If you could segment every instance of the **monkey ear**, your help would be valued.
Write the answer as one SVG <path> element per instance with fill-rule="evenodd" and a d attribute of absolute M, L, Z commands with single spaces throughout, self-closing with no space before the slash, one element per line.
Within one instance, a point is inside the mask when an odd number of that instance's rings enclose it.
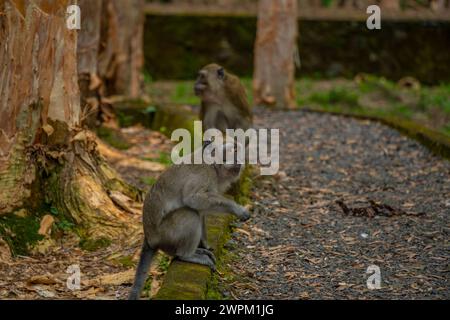
<path fill-rule="evenodd" d="M 220 67 L 222 68 L 220 68 L 217 70 L 217 74 L 219 79 L 222 80 L 225 78 L 225 73 L 224 68 Z"/>
<path fill-rule="evenodd" d="M 214 141 L 210 140 L 207 140 L 203 142 L 202 148 L 203 150 Z"/>

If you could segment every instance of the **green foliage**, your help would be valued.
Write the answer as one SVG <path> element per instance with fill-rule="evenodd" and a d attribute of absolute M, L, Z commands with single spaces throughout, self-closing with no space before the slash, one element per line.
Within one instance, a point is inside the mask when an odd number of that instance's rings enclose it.
<path fill-rule="evenodd" d="M 143 112 L 147 114 L 151 113 L 155 113 L 156 111 L 156 107 L 152 105 L 151 105 L 147 107 L 146 107 Z"/>
<path fill-rule="evenodd" d="M 200 101 L 198 97 L 195 96 L 193 88 L 194 86 L 194 82 L 192 81 L 187 81 L 183 82 L 179 82 L 176 86 L 171 97 L 171 102 L 179 104 L 198 105 Z"/>
<path fill-rule="evenodd" d="M 321 0 L 322 5 L 326 7 L 329 7 L 333 2 L 333 0 Z"/>
<path fill-rule="evenodd" d="M 161 152 L 163 151 L 159 152 L 159 156 L 156 158 L 144 158 L 144 160 L 152 161 L 153 162 L 157 162 L 168 166 L 172 164 L 172 162 L 170 154 L 166 152 Z"/>
<path fill-rule="evenodd" d="M 131 115 L 127 114 L 120 110 L 116 110 L 116 113 L 120 128 L 121 127 L 128 127 L 132 125 L 134 121 L 134 117 Z"/>
<path fill-rule="evenodd" d="M 143 76 L 144 82 L 145 84 L 149 84 L 153 82 L 153 79 L 149 71 L 148 70 L 144 70 L 143 72 Z"/>
<path fill-rule="evenodd" d="M 200 99 L 196 96 L 193 89 L 194 83 L 193 81 L 176 81 L 175 86 L 170 97 L 170 103 L 175 104 L 200 105 Z M 250 103 L 253 103 L 252 80 L 251 78 L 242 78 L 241 81 L 246 90 L 248 98 Z"/>
<path fill-rule="evenodd" d="M 55 218 L 55 222 L 53 226 L 53 227 L 60 230 L 64 232 L 67 232 L 74 231 L 75 227 L 75 223 L 65 215 L 64 214 L 59 212 L 55 207 L 51 206 L 49 211 Z"/>
<path fill-rule="evenodd" d="M 96 132 L 99 137 L 107 143 L 112 146 L 120 150 L 125 150 L 131 147 L 131 146 L 120 133 L 120 131 L 109 128 L 103 126 L 98 128 L 97 128 Z"/>
<path fill-rule="evenodd" d="M 166 272 L 168 269 L 171 261 L 170 257 L 165 254 L 163 255 L 162 255 L 159 261 L 159 267 L 162 271 Z"/>
<path fill-rule="evenodd" d="M 152 177 L 141 177 L 140 180 L 147 185 L 151 186 L 156 182 L 156 178 Z"/>
<path fill-rule="evenodd" d="M 442 131 L 444 134 L 448 134 L 450 137 L 450 124 L 446 125 L 445 127 L 443 127 Z"/>
<path fill-rule="evenodd" d="M 339 113 L 349 113 L 368 116 L 395 117 L 402 119 L 415 121 L 430 128 L 437 129 L 447 134 L 450 121 L 450 84 L 442 84 L 434 87 L 408 88 L 400 87 L 397 83 L 371 75 L 364 75 L 364 79 L 358 83 L 340 80 L 334 85 L 331 79 L 325 86 L 322 81 L 316 81 L 309 79 L 302 79 L 296 83 L 297 97 L 297 103 L 300 108 L 306 108 L 321 111 L 329 111 Z"/>
<path fill-rule="evenodd" d="M 160 132 L 164 134 L 166 134 L 168 130 L 167 131 L 167 127 L 163 126 L 162 125 L 159 129 Z"/>
<path fill-rule="evenodd" d="M 11 249 L 13 255 L 26 255 L 32 245 L 38 241 L 43 239 L 43 236 L 38 234 L 38 232 L 40 225 L 40 215 L 34 215 L 22 217 L 14 214 L 0 216 L 0 237 L 6 241 Z"/>
<path fill-rule="evenodd" d="M 125 256 L 118 258 L 116 261 L 121 265 L 125 267 L 134 267 L 135 265 L 135 264 L 132 259 L 132 256 Z"/>
<path fill-rule="evenodd" d="M 354 92 L 347 90 L 346 88 L 336 87 L 328 91 L 320 92 L 315 92 L 309 96 L 310 101 L 325 105 L 330 104 L 343 104 L 345 105 L 354 106 L 358 104 L 358 95 Z"/>
<path fill-rule="evenodd" d="M 394 82 L 382 77 L 378 77 L 368 74 L 364 74 L 363 80 L 357 83 L 350 80 L 317 80 L 313 78 L 302 78 L 296 81 L 295 87 L 297 104 L 299 108 L 337 112 L 356 112 L 361 115 L 395 116 L 401 118 L 416 121 L 421 124 L 441 131 L 448 135 L 450 123 L 450 83 L 444 83 L 434 87 L 424 86 L 418 89 L 403 88 Z M 193 84 L 192 81 L 176 81 L 174 86 L 171 103 L 183 104 L 193 102 L 196 98 L 191 88 Z M 253 105 L 252 92 L 252 80 L 248 77 L 241 80 L 247 91 L 250 101 Z"/>
<path fill-rule="evenodd" d="M 436 87 L 428 88 L 423 88 L 420 93 L 420 100 L 418 106 L 421 110 L 436 109 L 442 110 L 446 113 L 450 114 L 450 84 L 442 84 Z"/>

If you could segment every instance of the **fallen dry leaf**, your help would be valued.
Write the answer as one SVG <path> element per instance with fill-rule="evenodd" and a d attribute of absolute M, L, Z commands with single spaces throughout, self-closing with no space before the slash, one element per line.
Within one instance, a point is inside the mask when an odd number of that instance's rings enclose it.
<path fill-rule="evenodd" d="M 42 284 L 49 285 L 59 283 L 57 282 L 61 282 L 57 280 L 52 276 L 50 275 L 35 275 L 37 276 L 33 276 L 26 282 L 29 284 Z"/>
<path fill-rule="evenodd" d="M 46 216 L 45 214 L 40 223 L 40 227 L 38 231 L 38 234 L 45 236 L 48 235 L 54 220 L 53 216 L 47 214 Z"/>
<path fill-rule="evenodd" d="M 120 166 L 129 167 L 133 167 L 139 169 L 153 171 L 162 171 L 166 169 L 166 166 L 160 163 L 151 161 L 143 160 L 136 158 L 126 158 L 128 159 L 123 159 L 117 162 L 117 165 Z"/>
<path fill-rule="evenodd" d="M 0 238 L 0 262 L 7 263 L 11 262 L 11 253 L 8 244 L 4 240 Z"/>
<path fill-rule="evenodd" d="M 42 128 L 46 133 L 49 137 L 54 131 L 54 129 L 50 124 L 46 124 L 42 126 Z"/>
<path fill-rule="evenodd" d="M 92 285 L 115 285 L 128 284 L 132 284 L 134 279 L 135 271 L 134 269 L 130 269 L 123 272 L 122 272 L 111 274 L 104 275 L 100 277 L 93 279 L 89 280 L 89 284 Z"/>
<path fill-rule="evenodd" d="M 139 215 L 140 214 L 142 210 L 141 205 L 139 205 L 132 199 L 120 192 L 116 191 L 109 192 L 109 196 L 114 203 L 121 208 L 126 211 L 130 213 Z"/>

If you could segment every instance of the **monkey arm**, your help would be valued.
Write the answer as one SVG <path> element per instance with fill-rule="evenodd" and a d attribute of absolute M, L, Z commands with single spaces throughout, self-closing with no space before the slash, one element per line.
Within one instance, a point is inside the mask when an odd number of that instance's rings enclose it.
<path fill-rule="evenodd" d="M 247 220 L 250 216 L 247 210 L 232 200 L 218 194 L 209 192 L 202 193 L 197 193 L 191 194 L 185 197 L 184 202 L 185 205 L 195 210 L 212 210 L 222 212 L 228 212 L 232 213 L 242 220 Z"/>
<path fill-rule="evenodd" d="M 225 121 L 225 117 L 222 111 L 220 111 L 220 107 L 218 105 L 214 105 L 207 108 L 203 118 L 203 130 L 205 131 L 212 128 L 222 130 L 222 127 L 226 128 L 226 123 L 224 126 L 223 122 Z"/>

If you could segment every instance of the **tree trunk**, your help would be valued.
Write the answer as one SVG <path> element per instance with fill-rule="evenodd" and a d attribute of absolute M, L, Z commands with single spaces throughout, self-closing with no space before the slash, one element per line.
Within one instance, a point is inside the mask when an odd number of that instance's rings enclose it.
<path fill-rule="evenodd" d="M 97 126 L 103 122 L 113 126 L 115 122 L 114 113 L 110 103 L 109 96 L 121 96 L 127 99 L 141 98 L 143 91 L 142 71 L 143 61 L 143 27 L 144 23 L 143 0 L 80 0 L 79 3 L 83 17 L 78 43 L 78 70 L 83 114 L 89 127 Z"/>
<path fill-rule="evenodd" d="M 23 1 L 0 1 L 0 66 L 0 164 L 0 215 L 7 215 L 25 207 L 31 216 L 45 207 L 44 203 L 53 207 L 77 224 L 82 235 L 89 238 L 118 238 L 131 232 L 134 228 L 131 215 L 115 205 L 110 195 L 116 192 L 122 192 L 138 201 L 141 193 L 122 182 L 115 173 L 104 161 L 97 151 L 94 136 L 80 127 L 81 114 L 77 70 L 77 31 L 66 28 L 66 8 L 73 3 L 68 0 L 51 1 L 39 0 Z"/>
<path fill-rule="evenodd" d="M 144 13 L 143 8 L 144 4 L 144 0 L 104 0 L 103 5 L 102 26 L 101 38 L 99 54 L 99 73 L 101 78 L 105 80 L 105 91 L 106 95 L 124 95 L 130 98 L 138 98 L 142 93 L 142 80 L 141 69 L 143 65 L 143 39 Z"/>
<path fill-rule="evenodd" d="M 255 56 L 253 86 L 255 103 L 273 106 L 279 108 L 291 108 L 295 106 L 294 83 L 295 68 L 294 61 L 294 55 L 296 47 L 297 33 L 297 0 L 282 0 L 278 1 L 270 0 L 260 0 L 258 10 L 257 35 L 255 45 Z"/>
<path fill-rule="evenodd" d="M 400 10 L 400 0 L 381 0 L 381 2 L 380 6 L 382 10 L 385 9 L 389 11 L 391 10 L 396 11 Z"/>

